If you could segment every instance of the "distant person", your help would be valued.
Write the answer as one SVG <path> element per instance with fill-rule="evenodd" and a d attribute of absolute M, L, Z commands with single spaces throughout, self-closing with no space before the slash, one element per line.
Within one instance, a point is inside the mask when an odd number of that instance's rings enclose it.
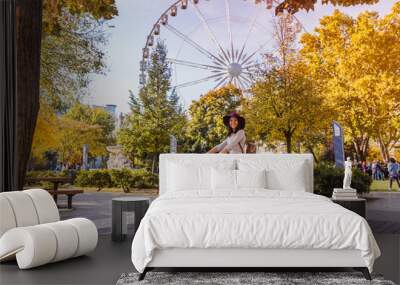
<path fill-rule="evenodd" d="M 375 161 L 374 160 L 371 167 L 372 171 L 372 177 L 374 180 L 378 180 L 377 177 L 377 162 Z"/>
<path fill-rule="evenodd" d="M 366 174 L 367 174 L 367 167 L 368 169 L 366 161 L 362 161 L 361 166 L 361 171 Z"/>
<path fill-rule="evenodd" d="M 382 165 L 380 161 L 378 161 L 376 165 L 376 175 L 377 179 L 375 180 L 384 180 L 384 174 Z"/>
<path fill-rule="evenodd" d="M 371 176 L 372 176 L 372 166 L 371 162 L 368 162 L 367 165 L 367 174 Z"/>
<path fill-rule="evenodd" d="M 399 162 L 398 164 L 394 158 L 390 158 L 388 165 L 389 179 L 389 191 L 393 190 L 392 189 L 393 180 L 394 181 L 396 181 L 398 186 L 398 191 L 400 191 L 400 184 L 399 180 L 400 170 Z"/>
<path fill-rule="evenodd" d="M 226 139 L 221 143 L 209 150 L 208 153 L 217 153 L 234 154 L 238 154 L 245 153 L 246 142 L 246 138 L 244 129 L 245 127 L 245 119 L 239 115 L 235 111 L 229 115 L 223 117 L 223 121 L 225 125 L 228 129 L 228 135 Z"/>

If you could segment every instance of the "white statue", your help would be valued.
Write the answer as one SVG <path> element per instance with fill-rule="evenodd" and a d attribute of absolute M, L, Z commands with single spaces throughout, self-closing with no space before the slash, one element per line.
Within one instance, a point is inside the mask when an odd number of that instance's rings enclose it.
<path fill-rule="evenodd" d="M 344 180 L 343 181 L 343 189 L 352 189 L 350 185 L 351 185 L 352 173 L 352 162 L 350 158 L 351 157 L 347 157 L 347 159 L 345 162 Z"/>

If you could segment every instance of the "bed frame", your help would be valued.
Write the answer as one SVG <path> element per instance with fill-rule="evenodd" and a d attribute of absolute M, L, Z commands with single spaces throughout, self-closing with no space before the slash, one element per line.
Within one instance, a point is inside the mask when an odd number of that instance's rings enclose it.
<path fill-rule="evenodd" d="M 194 248 L 171 248 L 169 249 L 156 250 L 152 260 L 145 269 L 139 276 L 139 280 L 143 280 L 147 272 L 156 268 L 231 268 L 237 271 L 244 271 L 256 268 L 341 268 L 346 267 L 361 271 L 367 280 L 371 280 L 371 276 L 359 250 L 299 249 L 275 249 L 221 248 L 198 249 Z M 306 161 L 308 185 L 307 192 L 313 192 L 313 158 L 311 154 L 255 154 L 249 155 L 243 154 L 231 155 L 199 154 L 162 154 L 160 157 L 160 194 L 164 193 L 169 189 L 166 189 L 167 181 L 167 164 L 169 160 L 197 160 L 201 159 L 212 160 L 217 160 L 222 157 L 225 159 L 229 158 L 233 160 L 245 157 L 258 158 L 271 160 L 288 159 Z"/>
<path fill-rule="evenodd" d="M 372 279 L 359 250 L 338 250 L 316 249 L 239 249 L 235 248 L 219 249 L 214 249 L 172 248 L 170 249 L 156 250 L 152 260 L 140 275 L 138 280 L 143 280 L 147 272 L 156 268 L 231 268 L 240 271 L 246 271 L 246 269 L 263 268 L 338 268 L 349 267 L 362 272 L 367 281 Z"/>

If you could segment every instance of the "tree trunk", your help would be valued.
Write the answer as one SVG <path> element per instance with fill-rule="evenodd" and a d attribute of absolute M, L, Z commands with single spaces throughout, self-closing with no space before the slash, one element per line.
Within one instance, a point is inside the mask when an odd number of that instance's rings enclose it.
<path fill-rule="evenodd" d="M 289 131 L 285 131 L 284 134 L 285 135 L 286 145 L 287 153 L 291 153 L 292 151 L 292 133 Z"/>
<path fill-rule="evenodd" d="M 357 160 L 360 161 L 365 161 L 368 154 L 369 142 L 369 137 L 360 137 L 362 138 L 357 138 L 353 139 L 353 144 L 356 152 Z"/>
<path fill-rule="evenodd" d="M 153 155 L 152 164 L 152 171 L 151 169 L 153 175 L 155 172 L 156 157 L 158 155 Z"/>
<path fill-rule="evenodd" d="M 388 162 L 390 157 L 389 151 L 388 149 L 388 145 L 386 144 L 385 143 L 380 133 L 379 132 L 377 138 L 379 145 L 379 147 L 382 158 L 385 162 Z"/>
<path fill-rule="evenodd" d="M 318 163 L 319 163 L 319 162 L 316 156 L 312 146 L 308 145 L 307 148 L 307 149 L 313 156 L 315 162 Z"/>
<path fill-rule="evenodd" d="M 40 60 L 42 15 L 42 0 L 29 1 L 27 0 L 16 0 L 16 35 L 17 57 L 17 75 L 16 106 L 16 128 L 17 170 L 17 189 L 23 188 L 27 166 L 29 160 L 34 132 L 39 109 L 40 79 Z"/>

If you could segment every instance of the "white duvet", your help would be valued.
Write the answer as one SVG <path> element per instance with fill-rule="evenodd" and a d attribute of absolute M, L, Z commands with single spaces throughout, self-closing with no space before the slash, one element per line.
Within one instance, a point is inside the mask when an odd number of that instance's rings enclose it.
<path fill-rule="evenodd" d="M 152 258 L 155 249 L 176 248 L 244 248 L 339 249 L 359 249 L 367 266 L 372 273 L 373 261 L 380 256 L 380 252 L 369 226 L 365 219 L 354 213 L 332 202 L 328 198 L 306 192 L 250 189 L 248 191 L 220 192 L 216 198 L 215 194 L 200 193 L 194 191 L 174 192 L 165 194 L 154 200 L 142 221 L 134 238 L 132 246 L 132 261 L 136 269 L 141 273 Z"/>

